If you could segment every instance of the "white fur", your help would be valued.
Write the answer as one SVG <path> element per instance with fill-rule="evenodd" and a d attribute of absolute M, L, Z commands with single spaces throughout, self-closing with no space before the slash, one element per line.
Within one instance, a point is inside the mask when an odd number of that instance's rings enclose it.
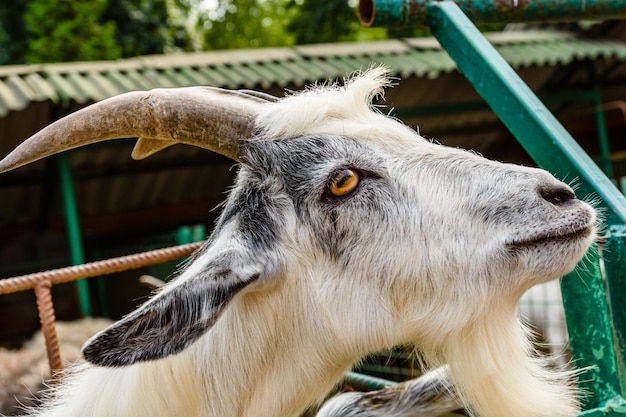
<path fill-rule="evenodd" d="M 277 236 L 266 262 L 257 261 L 255 251 L 241 250 L 239 271 L 260 271 L 261 278 L 236 294 L 214 325 L 181 353 L 114 369 L 82 364 L 53 396 L 51 404 L 37 415 L 65 417 L 151 416 L 258 417 L 296 416 L 327 393 L 353 363 L 372 351 L 410 343 L 420 350 L 430 364 L 449 363 L 451 375 L 465 404 L 484 417 L 563 417 L 577 413 L 576 395 L 564 375 L 547 371 L 533 355 L 526 331 L 515 315 L 515 305 L 520 296 L 534 284 L 556 278 L 574 268 L 594 238 L 592 234 L 565 242 L 557 240 L 511 250 L 508 245 L 546 233 L 555 236 L 595 222 L 595 215 L 589 206 L 576 200 L 563 207 L 543 200 L 537 190 L 566 188 L 544 171 L 492 162 L 470 153 L 433 144 L 398 122 L 371 109 L 370 100 L 389 84 L 384 69 L 375 69 L 340 86 L 318 87 L 267 105 L 257 121 L 263 137 L 271 141 L 294 141 L 303 136 L 321 136 L 330 143 L 328 163 L 317 165 L 310 173 L 323 181 L 337 166 L 355 164 L 376 172 L 377 178 L 365 183 L 358 195 L 340 204 L 320 203 L 315 182 L 301 212 L 297 211 L 278 179 L 271 176 L 260 180 L 273 205 L 271 216 Z M 228 239 L 241 239 L 234 219 L 222 225 L 208 247 L 170 288 L 157 297 L 163 299 L 183 282 L 192 281 L 199 272 L 230 246 Z M 337 245 L 341 252 L 332 257 L 319 241 L 322 232 L 332 235 L 341 229 L 344 233 L 329 245 Z M 244 167 L 234 194 L 240 193 L 253 173 Z M 335 210 L 336 217 L 329 223 L 328 210 Z M 274 160 L 276 171 L 288 165 Z M 345 157 L 335 155 L 345 148 Z"/>

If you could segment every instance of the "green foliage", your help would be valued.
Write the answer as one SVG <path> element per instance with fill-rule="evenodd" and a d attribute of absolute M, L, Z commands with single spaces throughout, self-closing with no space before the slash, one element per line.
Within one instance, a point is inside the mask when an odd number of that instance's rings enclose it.
<path fill-rule="evenodd" d="M 168 0 L 95 0 L 83 1 L 61 0 L 14 0 L 0 5 L 0 64 L 51 62 L 85 60 L 105 60 L 142 55 L 164 53 L 169 44 L 180 49 L 190 49 L 191 42 L 186 29 L 170 22 L 170 16 L 168 12 Z"/>
<path fill-rule="evenodd" d="M 203 38 L 203 49 L 252 48 L 274 46 L 286 46 L 294 44 L 294 35 L 287 31 L 287 24 L 293 13 L 286 6 L 287 0 L 269 0 L 265 1 L 249 0 L 219 0 L 215 8 L 200 10 L 202 14 L 199 20 L 199 30 L 204 33 Z"/>
<path fill-rule="evenodd" d="M 297 12 L 292 20 L 288 24 L 289 31 L 294 34 L 297 43 L 302 44 L 328 42 L 350 39 L 353 34 L 358 31 L 359 27 L 355 12 L 346 0 L 328 0 L 324 1 L 314 0 L 289 0 L 289 8 Z"/>
<path fill-rule="evenodd" d="M 116 28 L 115 39 L 121 51 L 121 56 L 128 57 L 142 55 L 163 53 L 166 44 L 168 12 L 166 0 L 108 0 L 107 6 L 99 19 L 99 23 L 114 24 Z"/>
<path fill-rule="evenodd" d="M 0 64 L 30 63 L 86 60 L 109 60 L 132 56 L 182 51 L 288 46 L 296 44 L 364 40 L 422 35 L 424 30 L 367 29 L 360 26 L 354 10 L 356 0 L 13 0 L 0 3 Z"/>
<path fill-rule="evenodd" d="M 86 60 L 109 60 L 119 58 L 121 54 L 121 49 L 115 39 L 116 27 L 113 22 L 100 23 L 99 18 L 107 5 L 107 0 L 92 0 L 88 2 L 69 0 L 29 0 L 24 15 L 24 20 L 28 36 L 25 60 L 29 63 Z"/>
<path fill-rule="evenodd" d="M 0 3 L 0 65 L 24 63 L 24 53 L 27 49 L 26 32 L 23 16 L 26 6 L 27 0 L 15 0 Z"/>
<path fill-rule="evenodd" d="M 195 26 L 203 36 L 202 49 L 221 49 L 250 48 L 274 46 L 286 46 L 297 44 L 378 39 L 387 37 L 385 29 L 366 29 L 360 26 L 353 7 L 348 0 L 216 0 L 212 8 L 197 8 L 199 14 Z"/>
<path fill-rule="evenodd" d="M 167 43 L 165 52 L 178 51 L 193 51 L 202 49 L 202 34 L 203 18 L 199 15 L 198 11 L 203 4 L 203 0 L 167 0 L 168 16 L 167 25 Z"/>

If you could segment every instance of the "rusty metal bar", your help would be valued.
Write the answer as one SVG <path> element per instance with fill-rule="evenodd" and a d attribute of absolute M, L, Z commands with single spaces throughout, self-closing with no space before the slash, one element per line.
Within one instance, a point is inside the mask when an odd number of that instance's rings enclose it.
<path fill-rule="evenodd" d="M 62 376 L 62 360 L 60 352 L 60 348 L 55 326 L 56 318 L 51 292 L 52 285 L 68 282 L 80 279 L 110 274 L 127 270 L 135 269 L 155 264 L 168 262 L 188 256 L 201 246 L 202 242 L 193 243 L 166 248 L 64 268 L 10 278 L 0 280 L 0 295 L 7 294 L 34 289 L 41 326 L 44 337 L 52 380 L 49 382 L 53 384 L 59 381 Z"/>
<path fill-rule="evenodd" d="M 201 246 L 203 242 L 196 242 L 188 244 L 161 249 L 115 258 L 47 271 L 0 280 L 0 295 L 33 289 L 38 283 L 47 281 L 52 285 L 73 281 L 78 279 L 110 274 L 123 271 L 175 260 L 189 255 Z"/>
<path fill-rule="evenodd" d="M 53 379 L 59 378 L 62 368 L 62 361 L 60 351 L 59 343 L 56 331 L 55 322 L 56 319 L 51 292 L 52 283 L 48 280 L 41 280 L 35 285 L 34 290 L 36 296 L 38 312 L 42 330 L 44 337 L 50 371 Z"/>
<path fill-rule="evenodd" d="M 73 265 L 85 264 L 85 260 L 77 204 L 74 192 L 74 188 L 71 169 L 69 159 L 66 153 L 57 156 L 58 167 L 58 171 L 63 199 L 70 251 L 71 260 Z M 89 287 L 86 281 L 79 280 L 76 282 L 79 298 L 79 306 L 84 317 L 92 317 L 92 306 Z"/>

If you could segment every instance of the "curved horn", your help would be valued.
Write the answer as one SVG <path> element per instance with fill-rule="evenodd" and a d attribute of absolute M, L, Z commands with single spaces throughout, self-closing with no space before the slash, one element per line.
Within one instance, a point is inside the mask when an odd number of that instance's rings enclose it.
<path fill-rule="evenodd" d="M 59 152 L 102 141 L 119 138 L 139 137 L 132 154 L 134 159 L 141 159 L 178 142 L 205 148 L 239 161 L 244 141 L 253 136 L 255 119 L 262 105 L 279 99 L 266 94 L 247 91 L 232 91 L 209 87 L 188 87 L 169 89 L 156 89 L 145 92 L 131 92 L 112 97 L 75 112 L 53 123 L 32 136 L 21 144 L 0 162 L 0 172 L 7 171 Z"/>

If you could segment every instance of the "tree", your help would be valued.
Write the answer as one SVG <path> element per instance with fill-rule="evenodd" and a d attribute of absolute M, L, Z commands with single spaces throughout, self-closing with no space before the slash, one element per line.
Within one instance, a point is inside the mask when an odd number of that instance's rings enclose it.
<path fill-rule="evenodd" d="M 293 44 L 378 39 L 390 36 L 411 36 L 414 32 L 361 28 L 354 10 L 354 0 L 85 0 L 13 0 L 0 3 L 0 64 L 5 64 L 87 60 L 109 60 L 140 55 L 167 53 L 173 51 L 189 51 L 277 46 L 288 46 Z"/>
<path fill-rule="evenodd" d="M 167 39 L 166 52 L 175 51 L 193 51 L 202 49 L 202 45 L 203 23 L 204 19 L 198 12 L 203 3 L 203 0 L 167 0 L 168 17 L 167 26 Z"/>
<path fill-rule="evenodd" d="M 24 62 L 24 57 L 27 46 L 27 42 L 26 29 L 23 17 L 26 8 L 27 0 L 15 0 L 11 2 L 4 2 L 0 3 L 0 65 L 15 64 L 19 64 Z"/>
<path fill-rule="evenodd" d="M 293 11 L 287 8 L 287 0 L 267 0 L 263 1 L 253 0 L 217 0 L 217 7 L 200 9 L 199 29 L 203 34 L 203 49 L 254 48 L 272 46 L 287 46 L 294 44 L 294 36 L 287 29 L 287 25 Z"/>
<path fill-rule="evenodd" d="M 335 42 L 341 40 L 348 40 L 359 28 L 355 12 L 349 4 L 347 0 L 328 0 L 324 1 L 314 0 L 290 0 L 288 8 L 298 10 L 288 25 L 288 30 L 294 35 L 296 43 L 302 44 L 328 42 Z"/>
<path fill-rule="evenodd" d="M 99 20 L 100 25 L 112 23 L 116 26 L 115 39 L 121 51 L 121 56 L 128 57 L 151 54 L 160 54 L 164 52 L 167 41 L 168 8 L 166 0 L 109 0 L 107 5 Z"/>
<path fill-rule="evenodd" d="M 352 2 L 344 0 L 253 0 L 217 0 L 213 8 L 198 9 L 202 19 L 200 29 L 204 34 L 204 41 L 203 49 L 222 49 L 271 46 L 287 46 L 295 44 L 378 39 L 387 37 L 386 29 L 365 29 L 359 24 Z"/>
<path fill-rule="evenodd" d="M 193 12 L 193 6 L 202 0 L 88 0 L 79 2 L 68 0 L 13 0 L 0 3 L 0 64 L 10 64 L 63 61 L 112 59 L 132 56 L 163 53 L 169 50 L 193 50 L 192 37 L 184 23 L 174 17 Z"/>
<path fill-rule="evenodd" d="M 24 14 L 24 20 L 27 32 L 27 51 L 25 57 L 27 63 L 87 60 L 111 60 L 121 57 L 122 51 L 116 41 L 116 25 L 112 21 L 101 23 L 99 19 L 107 5 L 107 0 L 92 0 L 88 2 L 69 0 L 52 1 L 48 0 L 29 0 Z"/>

